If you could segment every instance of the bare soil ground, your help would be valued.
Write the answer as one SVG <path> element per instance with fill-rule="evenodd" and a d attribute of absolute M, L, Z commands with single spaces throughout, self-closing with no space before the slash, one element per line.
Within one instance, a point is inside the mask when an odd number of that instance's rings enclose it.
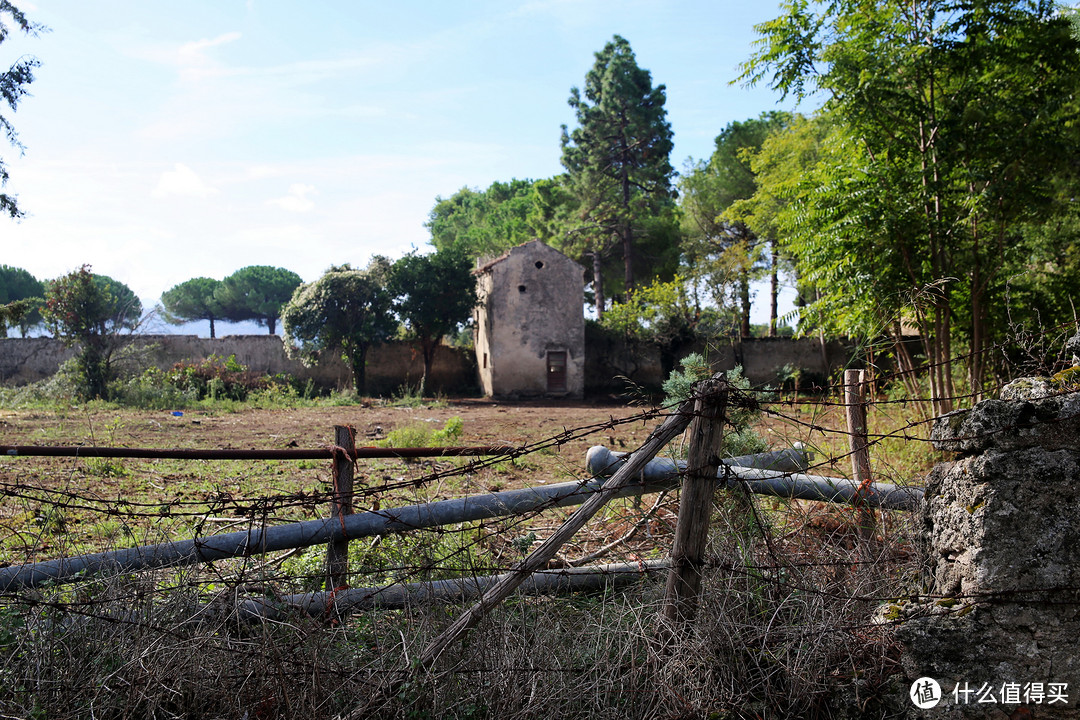
<path fill-rule="evenodd" d="M 34 410 L 0 411 L 0 445 L 91 446 L 145 448 L 231 448 L 258 449 L 319 448 L 333 445 L 334 425 L 351 425 L 357 429 L 357 446 L 376 445 L 398 428 L 440 429 L 454 416 L 462 419 L 462 432 L 453 445 L 548 446 L 511 461 L 493 461 L 471 470 L 466 459 L 363 460 L 357 465 L 358 511 L 581 478 L 587 448 L 598 443 L 618 448 L 637 448 L 659 420 L 638 418 L 648 409 L 616 404 L 533 402 L 506 403 L 469 399 L 416 408 L 373 405 L 264 410 L 163 412 L 76 407 L 57 412 Z M 325 516 L 331 481 L 330 461 L 217 461 L 24 457 L 0 457 L 0 563 L 22 562 L 118 544 L 132 544 L 227 529 L 246 520 L 281 521 Z"/>
<path fill-rule="evenodd" d="M 333 442 L 333 425 L 351 425 L 358 430 L 358 441 L 383 437 L 392 429 L 412 423 L 432 423 L 440 427 L 449 417 L 460 416 L 464 421 L 462 444 L 528 444 L 569 429 L 605 423 L 639 414 L 643 409 L 617 404 L 534 402 L 503 403 L 485 400 L 469 399 L 416 408 L 374 405 L 366 406 L 314 407 L 273 410 L 244 410 L 237 412 L 188 411 L 177 417 L 168 412 L 133 410 L 92 410 L 75 408 L 59 413 L 36 410 L 0 410 L 0 444 L 78 444 L 141 447 L 258 448 L 321 447 Z M 642 433 L 640 427 L 619 428 L 615 436 L 626 441 Z"/>

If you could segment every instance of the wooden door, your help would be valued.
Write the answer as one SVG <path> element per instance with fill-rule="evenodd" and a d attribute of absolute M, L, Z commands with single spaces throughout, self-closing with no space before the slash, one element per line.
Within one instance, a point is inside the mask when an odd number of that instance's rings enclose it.
<path fill-rule="evenodd" d="M 567 352 L 563 351 L 547 353 L 547 392 L 552 393 L 563 393 L 567 392 Z"/>

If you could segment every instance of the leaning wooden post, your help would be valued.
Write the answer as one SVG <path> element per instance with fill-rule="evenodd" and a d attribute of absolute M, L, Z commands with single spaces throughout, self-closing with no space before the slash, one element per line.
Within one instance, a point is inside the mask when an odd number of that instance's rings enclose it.
<path fill-rule="evenodd" d="M 696 615 L 701 584 L 701 571 L 704 560 L 712 512 L 717 473 L 721 463 L 720 457 L 728 393 L 727 384 L 718 378 L 712 378 L 699 387 L 699 396 L 695 403 L 687 466 L 682 482 L 678 516 L 671 556 L 671 567 L 667 579 L 664 615 L 670 620 L 680 624 L 690 623 Z"/>
<path fill-rule="evenodd" d="M 485 593 L 479 602 L 463 613 L 423 650 L 419 659 L 421 667 L 428 668 L 435 662 L 447 647 L 459 639 L 491 610 L 505 599 L 533 573 L 544 568 L 557 551 L 624 486 L 639 480 L 639 475 L 647 463 L 673 439 L 685 430 L 691 419 L 694 402 L 689 400 L 680 405 L 649 437 L 603 485 L 600 490 L 579 507 L 554 533 Z"/>
<path fill-rule="evenodd" d="M 864 543 L 869 543 L 874 536 L 876 521 L 874 511 L 865 503 L 865 497 L 869 493 L 872 480 L 870 467 L 867 428 L 867 417 L 865 387 L 865 370 L 845 370 L 845 395 L 846 417 L 853 476 L 854 481 L 860 485 L 853 501 L 856 509 L 859 534 Z"/>
<path fill-rule="evenodd" d="M 333 491 L 331 515 L 344 526 L 345 516 L 353 513 L 353 469 L 356 455 L 355 442 L 355 429 L 350 426 L 335 426 L 335 444 L 333 456 Z M 326 590 L 330 591 L 348 585 L 348 537 L 327 544 Z"/>

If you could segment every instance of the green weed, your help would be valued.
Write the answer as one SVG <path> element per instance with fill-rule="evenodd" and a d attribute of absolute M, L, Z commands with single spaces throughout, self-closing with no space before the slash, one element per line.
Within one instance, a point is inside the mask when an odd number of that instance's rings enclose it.
<path fill-rule="evenodd" d="M 427 423 L 415 423 L 396 428 L 387 433 L 386 439 L 382 442 L 382 446 L 399 448 L 410 447 L 435 447 L 449 444 L 460 440 L 463 433 L 463 420 L 458 416 L 453 416 L 445 422 L 443 428 L 433 431 Z"/>
<path fill-rule="evenodd" d="M 406 383 L 398 387 L 388 404 L 394 407 L 419 408 L 423 407 L 432 408 L 441 408 L 447 406 L 446 398 L 440 394 L 433 397 L 426 397 L 422 381 L 415 384 Z"/>
<path fill-rule="evenodd" d="M 117 458 L 97 457 L 93 458 L 87 458 L 85 462 L 87 474 L 98 477 L 122 477 L 128 475 L 128 471 L 121 459 Z"/>
<path fill-rule="evenodd" d="M 431 429 L 421 424 L 412 424 L 391 430 L 383 442 L 385 447 L 425 447 L 429 445 L 432 437 Z"/>

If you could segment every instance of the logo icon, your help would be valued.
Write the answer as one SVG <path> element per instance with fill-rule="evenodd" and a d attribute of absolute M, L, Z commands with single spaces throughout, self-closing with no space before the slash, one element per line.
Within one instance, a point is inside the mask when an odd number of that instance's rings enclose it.
<path fill-rule="evenodd" d="M 932 678 L 926 677 L 921 677 L 912 684 L 909 693 L 911 700 L 915 706 L 921 709 L 928 709 L 936 707 L 940 702 L 942 698 L 941 688 L 937 681 Z"/>

